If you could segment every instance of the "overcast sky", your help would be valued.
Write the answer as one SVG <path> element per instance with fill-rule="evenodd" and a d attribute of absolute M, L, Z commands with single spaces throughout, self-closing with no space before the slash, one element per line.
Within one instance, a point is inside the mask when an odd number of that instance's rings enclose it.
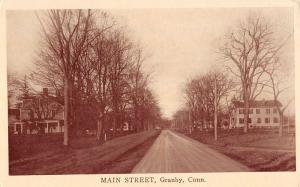
<path fill-rule="evenodd" d="M 183 86 L 187 79 L 207 71 L 217 63 L 216 47 L 220 44 L 220 41 L 229 28 L 236 25 L 239 20 L 243 20 L 251 13 L 260 14 L 270 19 L 278 36 L 286 36 L 293 33 L 293 14 L 292 9 L 284 8 L 261 8 L 257 9 L 241 8 L 231 8 L 223 9 L 220 8 L 216 9 L 140 9 L 106 10 L 118 19 L 123 25 L 127 25 L 128 30 L 133 38 L 141 43 L 149 57 L 145 63 L 146 69 L 150 69 L 154 71 L 151 87 L 157 97 L 160 106 L 164 116 L 169 117 L 181 107 L 183 102 Z M 40 37 L 40 27 L 33 11 L 9 11 L 7 14 L 7 43 L 8 71 L 17 73 L 20 76 L 28 73 L 33 66 L 33 61 Z M 287 64 L 294 64 L 293 43 L 291 39 L 285 48 L 285 59 Z"/>

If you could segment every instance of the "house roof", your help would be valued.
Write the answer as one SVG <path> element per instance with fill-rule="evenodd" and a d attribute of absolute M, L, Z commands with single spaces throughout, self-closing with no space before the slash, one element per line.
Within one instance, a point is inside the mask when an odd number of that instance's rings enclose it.
<path fill-rule="evenodd" d="M 64 105 L 64 99 L 61 97 L 57 97 L 48 95 L 47 97 L 56 102 L 62 105 Z"/>
<path fill-rule="evenodd" d="M 282 105 L 279 101 L 271 100 L 252 100 L 251 102 L 250 100 L 249 106 L 253 108 L 271 107 L 273 107 L 277 106 L 281 107 Z M 243 108 L 244 106 L 244 102 L 242 101 L 233 101 L 233 105 L 236 107 Z"/>
<path fill-rule="evenodd" d="M 40 94 L 38 94 L 36 95 L 24 98 L 22 99 L 24 100 L 29 99 L 44 98 L 46 97 L 52 101 L 56 102 L 63 106 L 64 104 L 64 99 L 63 97 L 59 97 L 48 95 Z"/>

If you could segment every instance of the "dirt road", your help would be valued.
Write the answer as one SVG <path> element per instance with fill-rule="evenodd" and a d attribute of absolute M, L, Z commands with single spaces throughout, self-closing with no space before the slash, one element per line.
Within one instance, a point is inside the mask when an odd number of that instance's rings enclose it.
<path fill-rule="evenodd" d="M 251 170 L 247 167 L 218 152 L 199 142 L 183 135 L 169 130 L 163 130 L 157 139 L 149 150 L 143 158 L 135 167 L 132 171 L 132 173 L 166 173 L 189 172 L 228 172 L 249 171 Z"/>

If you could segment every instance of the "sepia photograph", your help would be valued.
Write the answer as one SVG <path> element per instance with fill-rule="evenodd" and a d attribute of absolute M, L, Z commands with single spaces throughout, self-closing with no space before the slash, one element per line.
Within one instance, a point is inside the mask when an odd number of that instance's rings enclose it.
<path fill-rule="evenodd" d="M 114 174 L 193 173 L 260 172 L 296 172 L 295 50 L 294 21 L 294 9 L 290 7 L 235 7 L 213 8 L 201 8 L 74 9 L 58 9 L 6 10 L 7 101 L 8 131 L 8 172 L 9 176 L 24 175 Z"/>

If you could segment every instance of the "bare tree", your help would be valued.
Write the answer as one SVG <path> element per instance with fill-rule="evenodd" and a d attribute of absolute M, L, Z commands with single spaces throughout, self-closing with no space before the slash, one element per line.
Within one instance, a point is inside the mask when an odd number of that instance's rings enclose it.
<path fill-rule="evenodd" d="M 34 79 L 38 79 L 37 83 L 54 88 L 56 91 L 64 90 L 65 114 L 65 123 L 64 144 L 68 145 L 68 129 L 72 130 L 77 129 L 82 121 L 81 111 L 87 109 L 92 115 L 88 117 L 97 122 L 96 123 L 97 140 L 102 140 L 105 128 L 114 129 L 114 136 L 119 128 L 123 126 L 125 118 L 128 119 L 127 115 L 130 107 L 145 106 L 144 100 L 139 100 L 141 91 L 146 93 L 148 83 L 147 76 L 142 70 L 141 65 L 144 60 L 142 53 L 142 48 L 138 47 L 127 35 L 124 27 L 119 26 L 113 18 L 104 12 L 73 10 L 50 10 L 42 17 L 38 16 L 42 26 L 43 34 L 43 46 L 36 61 L 37 69 L 33 74 Z M 108 117 L 112 117 L 111 124 L 105 122 Z M 129 103 L 133 98 L 137 99 L 135 104 Z M 146 106 L 158 106 L 150 102 Z M 131 79 L 134 74 L 134 81 Z M 106 125 L 112 125 L 112 128 Z"/>
<path fill-rule="evenodd" d="M 70 109 L 72 109 L 72 91 L 74 84 L 75 76 L 74 78 L 74 73 L 78 67 L 80 57 L 86 49 L 88 43 L 94 39 L 88 36 L 92 30 L 93 23 L 91 10 L 84 11 L 82 10 L 50 10 L 42 17 L 37 14 L 39 20 L 42 27 L 43 38 L 42 38 L 44 45 L 41 50 L 43 55 L 41 56 L 42 60 L 40 63 L 47 67 L 54 67 L 54 70 L 58 71 L 57 75 L 62 76 L 64 91 L 64 145 L 69 146 L 69 125 L 71 122 Z M 41 65 L 37 64 L 41 67 Z"/>
<path fill-rule="evenodd" d="M 270 80 L 268 85 L 266 86 L 271 90 L 270 92 L 273 96 L 276 108 L 278 112 L 280 117 L 279 122 L 279 130 L 278 132 L 279 136 L 283 136 L 284 114 L 285 111 L 293 100 L 293 98 L 289 99 L 283 106 L 279 100 L 279 99 L 284 93 L 284 92 L 288 91 L 291 87 L 288 82 L 288 78 L 290 77 L 290 72 L 287 71 L 287 67 L 282 67 L 284 66 L 280 61 L 280 60 L 277 56 L 274 60 L 272 67 L 269 68 L 265 71 L 269 77 Z"/>
<path fill-rule="evenodd" d="M 187 127 L 186 123 L 187 124 L 189 123 L 188 114 L 189 116 L 188 112 L 189 113 L 186 109 L 182 109 L 178 111 L 173 115 L 172 125 L 172 129 L 173 128 L 177 130 L 185 131 Z"/>
<path fill-rule="evenodd" d="M 114 49 L 113 54 L 114 54 L 111 65 L 109 68 L 109 79 L 110 83 L 111 101 L 112 112 L 113 118 L 113 122 L 114 136 L 116 136 L 117 128 L 120 121 L 122 103 L 126 92 L 126 88 L 128 84 L 126 79 L 126 75 L 129 75 L 127 71 L 130 66 L 132 58 L 132 50 L 133 44 L 125 34 L 125 33 L 119 30 L 113 33 L 113 37 L 114 43 L 113 41 Z"/>
<path fill-rule="evenodd" d="M 210 72 L 191 80 L 187 85 L 185 92 L 188 107 L 190 111 L 191 124 L 189 125 L 191 129 L 195 125 L 194 122 L 202 118 L 202 129 L 203 127 L 204 121 L 209 121 L 214 120 L 215 138 L 217 141 L 217 117 L 220 106 L 222 101 L 225 97 L 231 90 L 234 86 L 233 82 L 223 73 L 219 71 L 210 71 Z"/>
<path fill-rule="evenodd" d="M 226 98 L 226 97 L 233 88 L 234 86 L 232 80 L 228 79 L 226 75 L 223 73 L 219 71 L 213 71 L 208 73 L 205 79 L 206 79 L 206 88 L 208 92 L 208 97 L 212 104 L 213 102 L 214 120 L 214 137 L 217 142 L 217 138 L 218 112 L 220 108 L 221 101 Z"/>
<path fill-rule="evenodd" d="M 185 89 L 185 95 L 189 116 L 189 130 L 190 132 L 194 130 L 195 122 L 196 122 L 198 126 L 201 120 L 201 124 L 200 129 L 207 128 L 207 122 L 210 122 L 212 118 L 213 108 L 213 104 L 209 94 L 210 93 L 207 87 L 207 82 L 206 75 L 202 75 L 200 76 L 195 78 L 188 82 Z"/>
<path fill-rule="evenodd" d="M 19 91 L 21 84 L 22 86 L 22 81 L 19 80 L 14 74 L 10 73 L 8 73 L 7 76 L 7 82 L 8 94 L 7 92 L 8 96 L 8 107 L 11 107 L 12 103 L 12 100 L 16 98 L 14 97 L 17 97 L 17 95 L 20 90 Z M 26 83 L 25 86 L 27 86 Z M 23 85 L 24 87 L 24 84 Z"/>
<path fill-rule="evenodd" d="M 128 82 L 130 93 L 129 97 L 130 97 L 131 104 L 133 109 L 133 120 L 135 128 L 137 128 L 137 131 L 140 131 L 142 127 L 140 119 L 143 105 L 143 101 L 147 88 L 149 81 L 149 74 L 144 75 L 146 74 L 143 72 L 143 66 L 144 58 L 142 52 L 143 51 L 139 48 L 134 51 L 134 54 L 135 52 L 134 59 L 135 63 L 133 64 L 132 65 L 130 69 Z"/>
<path fill-rule="evenodd" d="M 271 65 L 274 58 L 281 48 L 282 48 L 283 44 L 278 45 L 276 42 L 274 32 L 271 25 L 262 17 L 258 17 L 250 16 L 245 23 L 242 23 L 232 31 L 230 35 L 226 37 L 225 44 L 219 49 L 224 61 L 229 62 L 226 67 L 232 74 L 240 79 L 242 91 L 241 95 L 244 101 L 244 119 L 245 123 L 244 128 L 244 132 L 247 132 L 248 127 L 249 109 L 249 105 L 250 101 L 255 99 L 263 90 L 267 82 L 267 81 L 264 77 L 265 72 L 264 69 Z"/>
<path fill-rule="evenodd" d="M 97 112 L 97 139 L 100 140 L 103 138 L 103 131 L 105 126 L 104 121 L 110 102 L 111 93 L 110 92 L 110 68 L 114 62 L 115 54 L 114 38 L 112 37 L 111 32 L 115 32 L 109 30 L 113 24 L 108 26 L 104 26 L 96 32 L 97 36 L 91 46 L 89 54 L 89 64 L 86 70 L 86 74 L 85 78 L 87 87 L 86 94 L 88 101 L 94 110 L 95 108 Z"/>
<path fill-rule="evenodd" d="M 152 92 L 149 89 L 149 96 L 147 100 L 148 101 L 146 107 L 145 108 L 146 114 L 147 126 L 147 130 L 154 129 L 155 125 L 159 123 L 160 119 L 162 119 L 161 112 L 159 107 L 158 102 L 155 98 Z"/>

